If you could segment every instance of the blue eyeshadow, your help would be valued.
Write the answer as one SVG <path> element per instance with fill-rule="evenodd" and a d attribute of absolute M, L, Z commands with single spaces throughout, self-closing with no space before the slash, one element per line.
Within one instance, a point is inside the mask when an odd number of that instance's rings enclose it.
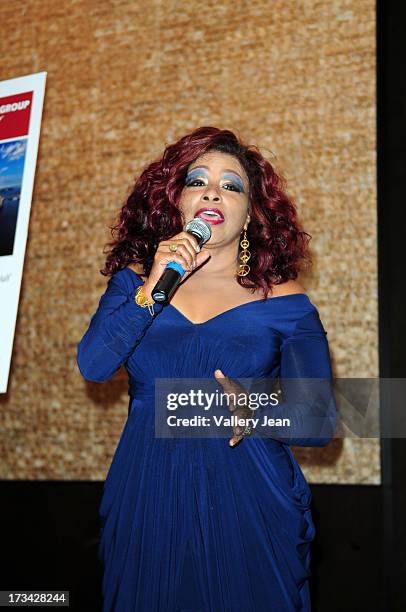
<path fill-rule="evenodd" d="M 242 182 L 236 175 L 232 174 L 227 174 L 227 173 L 223 175 L 223 178 L 227 178 L 235 182 L 242 192 L 245 192 L 243 183 Z"/>

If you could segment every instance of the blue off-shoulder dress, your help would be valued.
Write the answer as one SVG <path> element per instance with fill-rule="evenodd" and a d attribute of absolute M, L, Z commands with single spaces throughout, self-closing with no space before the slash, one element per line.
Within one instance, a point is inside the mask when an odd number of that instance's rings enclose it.
<path fill-rule="evenodd" d="M 170 304 L 154 304 L 155 316 L 135 303 L 135 291 L 143 281 L 131 268 L 124 268 L 112 276 L 77 350 L 78 367 L 85 379 L 101 383 L 110 379 L 124 363 L 129 375 L 129 412 L 106 479 L 99 511 L 101 520 L 99 557 L 103 564 L 103 612 L 289 612 L 310 610 L 310 545 L 316 533 L 310 509 L 311 491 L 289 445 L 324 446 L 332 439 L 335 423 L 335 404 L 324 400 L 316 411 L 325 411 L 328 426 L 318 430 L 318 435 L 277 439 L 277 435 L 247 437 L 233 449 L 229 445 L 229 437 L 185 439 L 157 438 L 154 427 L 154 378 L 213 378 L 217 367 L 230 378 L 331 378 L 331 364 L 326 334 L 316 308 L 306 294 L 294 294 L 258 300 L 229 309 L 203 323 L 194 324 Z M 296 397 L 299 421 L 311 408 L 300 394 Z"/>

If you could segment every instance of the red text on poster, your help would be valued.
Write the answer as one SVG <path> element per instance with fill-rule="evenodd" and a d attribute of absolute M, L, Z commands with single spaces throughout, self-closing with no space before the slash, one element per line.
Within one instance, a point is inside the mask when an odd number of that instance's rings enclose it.
<path fill-rule="evenodd" d="M 0 97 L 0 140 L 4 139 L 13 138 L 19 136 L 24 136 L 28 134 L 31 110 L 32 102 L 32 91 L 4 97 Z"/>

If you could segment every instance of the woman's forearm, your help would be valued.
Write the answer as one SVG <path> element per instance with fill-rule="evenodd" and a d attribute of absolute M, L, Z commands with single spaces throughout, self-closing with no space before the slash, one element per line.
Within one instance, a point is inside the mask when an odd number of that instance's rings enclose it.
<path fill-rule="evenodd" d="M 109 281 L 106 291 L 101 298 L 98 308 L 92 318 L 88 328 L 77 347 L 77 363 L 80 371 L 85 379 L 96 382 L 103 382 L 111 378 L 134 350 L 155 318 L 151 316 L 148 308 L 143 308 L 135 303 L 135 293 L 137 288 L 143 281 L 138 282 L 136 287 L 125 279 L 122 272 L 117 272 Z M 162 310 L 162 304 L 154 304 L 154 310 L 156 314 Z"/>

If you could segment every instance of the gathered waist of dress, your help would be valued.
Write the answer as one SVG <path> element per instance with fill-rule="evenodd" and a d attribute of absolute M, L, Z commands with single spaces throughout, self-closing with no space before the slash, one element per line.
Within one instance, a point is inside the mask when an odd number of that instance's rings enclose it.
<path fill-rule="evenodd" d="M 136 398 L 145 397 L 154 397 L 155 393 L 155 383 L 154 379 L 143 382 L 137 381 L 131 378 L 129 379 L 128 394 L 131 397 L 138 397 Z"/>

